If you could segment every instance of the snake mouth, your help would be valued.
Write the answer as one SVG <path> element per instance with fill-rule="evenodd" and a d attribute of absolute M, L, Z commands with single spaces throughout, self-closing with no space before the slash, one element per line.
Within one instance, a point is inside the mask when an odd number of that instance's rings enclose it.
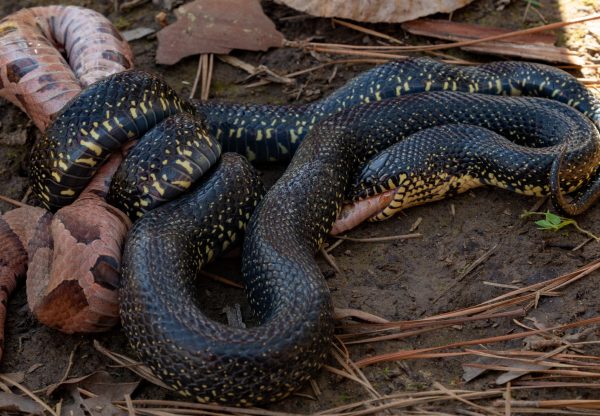
<path fill-rule="evenodd" d="M 377 195 L 372 196 L 346 204 L 343 206 L 330 232 L 331 235 L 336 235 L 349 230 L 357 226 L 364 221 L 374 217 L 383 212 L 390 204 L 394 199 L 397 189 L 392 189 Z"/>

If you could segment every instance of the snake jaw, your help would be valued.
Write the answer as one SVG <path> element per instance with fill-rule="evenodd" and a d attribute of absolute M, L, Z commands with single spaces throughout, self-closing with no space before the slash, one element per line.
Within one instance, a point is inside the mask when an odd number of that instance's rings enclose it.
<path fill-rule="evenodd" d="M 375 195 L 344 205 L 341 210 L 330 232 L 331 235 L 336 235 L 349 230 L 355 227 L 361 223 L 374 217 L 379 214 L 388 207 L 393 200 L 397 190 L 393 189 L 380 194 Z"/>

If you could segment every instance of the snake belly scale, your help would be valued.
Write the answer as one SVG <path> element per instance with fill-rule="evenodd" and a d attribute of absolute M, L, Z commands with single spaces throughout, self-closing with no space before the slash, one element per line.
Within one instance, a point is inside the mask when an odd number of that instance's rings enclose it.
<path fill-rule="evenodd" d="M 330 229 L 345 199 L 352 177 L 367 160 L 390 145 L 427 129 L 459 124 L 478 126 L 462 133 L 470 138 L 483 128 L 525 145 L 569 144 L 571 151 L 562 158 L 566 167 L 560 169 L 562 183 L 568 191 L 587 180 L 598 183 L 596 171 L 600 158 L 598 129 L 593 125 L 600 120 L 600 108 L 594 97 L 565 73 L 533 64 L 503 63 L 464 70 L 423 59 L 391 63 L 367 72 L 321 102 L 304 106 L 249 106 L 185 102 L 156 78 L 135 71 L 113 76 L 89 87 L 59 115 L 43 141 L 37 144 L 31 166 L 35 193 L 48 207 L 55 208 L 71 201 L 113 148 L 160 123 L 165 116 L 184 111 L 196 115 L 205 125 L 196 132 L 216 136 L 224 150 L 234 150 L 258 161 L 292 159 L 287 171 L 259 203 L 261 191 L 249 190 L 256 185 L 248 167 L 234 169 L 228 155 L 209 177 L 185 196 L 145 214 L 135 225 L 125 248 L 121 314 L 131 345 L 162 379 L 185 395 L 203 402 L 216 402 L 248 406 L 273 401 L 288 395 L 314 374 L 326 358 L 333 333 L 332 305 L 329 292 L 313 256 Z M 237 239 L 249 220 L 243 258 L 244 281 L 250 303 L 262 323 L 256 327 L 245 330 L 226 327 L 205 318 L 188 291 L 197 269 Z M 537 186 L 548 181 L 547 167 L 535 171 L 533 186 L 531 175 L 508 163 L 511 174 L 524 176 L 520 187 Z M 480 93 L 540 95 L 556 99 L 489 96 Z M 585 192 L 580 206 L 587 206 L 597 195 Z M 162 187 L 162 174 L 149 179 L 155 189 Z M 143 197 L 161 203 L 159 195 L 151 194 Z M 209 168 L 196 159 L 190 166 Z M 138 216 L 135 206 L 129 215 Z M 219 150 L 210 145 L 214 155 Z M 439 170 L 428 174 L 440 176 Z M 249 212 L 258 204 L 251 218 Z"/>

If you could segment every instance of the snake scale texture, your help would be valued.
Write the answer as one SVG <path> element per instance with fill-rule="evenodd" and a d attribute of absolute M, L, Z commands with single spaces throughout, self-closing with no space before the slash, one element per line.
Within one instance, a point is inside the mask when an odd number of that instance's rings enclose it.
<path fill-rule="evenodd" d="M 35 145 L 31 162 L 32 189 L 43 205 L 53 211 L 74 201 L 108 157 L 128 141 L 139 139 L 138 148 L 131 151 L 112 186 L 109 198 L 133 218 L 140 217 L 129 234 L 123 256 L 120 311 L 123 325 L 133 348 L 160 378 L 184 395 L 198 400 L 246 406 L 271 402 L 289 395 L 315 374 L 327 357 L 333 333 L 332 303 L 327 287 L 313 255 L 329 233 L 358 172 L 375 172 L 390 159 L 400 172 L 368 174 L 363 185 L 354 185 L 359 197 L 396 188 L 390 207 L 395 210 L 405 203 L 395 198 L 409 190 L 409 202 L 433 200 L 465 189 L 473 183 L 488 183 L 529 194 L 552 193 L 559 205 L 568 212 L 580 212 L 596 201 L 600 185 L 596 169 L 600 161 L 600 105 L 593 95 L 566 73 L 541 65 L 507 62 L 462 69 L 424 58 L 386 64 L 364 73 L 322 101 L 300 106 L 268 106 L 189 102 L 181 98 L 160 79 L 139 71 L 128 71 L 101 79 L 73 98 L 55 117 L 43 138 Z M 201 267 L 238 240 L 246 230 L 242 271 L 248 298 L 261 323 L 250 329 L 229 328 L 206 317 L 194 298 L 191 287 Z M 251 167 L 242 157 L 220 152 L 238 152 L 252 161 L 291 161 L 285 173 L 261 200 L 263 191 Z M 513 145 L 545 149 L 539 158 L 518 155 Z M 473 157 L 480 136 L 496 150 Z M 13 31 L 10 20 L 0 24 L 0 37 Z M 126 58 L 107 53 L 110 60 L 130 65 Z M 45 115 L 38 124 L 44 128 L 50 116 Z M 562 194 L 576 191 L 572 202 Z M 497 95 L 527 95 L 532 97 L 501 97 Z M 164 202 L 183 193 L 176 201 Z"/>

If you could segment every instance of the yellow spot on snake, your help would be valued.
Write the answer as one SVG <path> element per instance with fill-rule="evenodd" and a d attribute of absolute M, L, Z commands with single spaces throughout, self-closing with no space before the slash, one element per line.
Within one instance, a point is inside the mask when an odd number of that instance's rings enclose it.
<path fill-rule="evenodd" d="M 97 156 L 100 156 L 102 153 L 102 148 L 96 144 L 92 142 L 83 140 L 81 140 L 80 143 L 83 146 L 94 152 Z"/>
<path fill-rule="evenodd" d="M 80 131 L 82 135 L 87 136 L 88 134 L 88 132 L 82 128 L 81 127 Z"/>
<path fill-rule="evenodd" d="M 113 127 L 112 126 L 108 120 L 107 120 L 103 122 L 103 124 L 104 128 L 108 131 L 111 131 Z"/>
<path fill-rule="evenodd" d="M 92 158 L 78 158 L 76 161 L 75 159 L 75 163 L 78 163 L 85 164 L 91 167 L 95 166 L 97 162 Z"/>
<path fill-rule="evenodd" d="M 68 169 L 68 165 L 63 161 L 61 159 L 58 163 L 58 165 L 62 170 L 66 171 Z"/>
<path fill-rule="evenodd" d="M 130 109 L 130 113 L 133 118 L 137 118 L 138 117 L 137 110 L 137 109 L 133 107 L 131 108 Z"/>
<path fill-rule="evenodd" d="M 75 191 L 71 189 L 65 189 L 60 192 L 61 195 L 66 196 L 71 196 L 75 195 Z"/>
<path fill-rule="evenodd" d="M 51 175 L 57 182 L 60 182 L 61 181 L 61 177 L 59 173 L 53 171 Z"/>
<path fill-rule="evenodd" d="M 292 128 L 290 131 L 291 143 L 296 143 L 298 139 L 298 138 L 295 131 Z"/>
<path fill-rule="evenodd" d="M 176 164 L 180 165 L 181 166 L 190 174 L 194 173 L 193 172 L 193 169 L 189 161 L 185 160 L 178 160 L 180 159 L 176 160 Z"/>
<path fill-rule="evenodd" d="M 430 91 L 430 90 L 432 83 L 431 81 L 427 81 L 425 85 L 425 91 Z"/>
<path fill-rule="evenodd" d="M 141 108 L 143 113 L 146 114 L 147 112 L 148 111 L 146 106 L 144 102 L 141 102 L 140 104 L 140 108 Z"/>
<path fill-rule="evenodd" d="M 179 147 L 177 147 L 177 153 L 180 155 L 182 155 L 190 157 L 192 156 L 192 151 L 188 149 L 182 149 Z"/>
<path fill-rule="evenodd" d="M 261 141 L 263 138 L 263 134 L 262 130 L 257 130 L 256 137 L 256 141 Z"/>
<path fill-rule="evenodd" d="M 100 136 L 95 130 L 92 130 L 89 132 L 92 137 L 96 140 L 97 140 L 101 137 Z"/>
<path fill-rule="evenodd" d="M 173 181 L 172 184 L 176 186 L 179 186 L 183 188 L 188 188 L 191 184 L 191 182 L 189 181 Z"/>
<path fill-rule="evenodd" d="M 154 182 L 152 185 L 158 192 L 161 196 L 164 195 L 165 190 L 164 189 L 160 184 L 159 182 Z"/>

